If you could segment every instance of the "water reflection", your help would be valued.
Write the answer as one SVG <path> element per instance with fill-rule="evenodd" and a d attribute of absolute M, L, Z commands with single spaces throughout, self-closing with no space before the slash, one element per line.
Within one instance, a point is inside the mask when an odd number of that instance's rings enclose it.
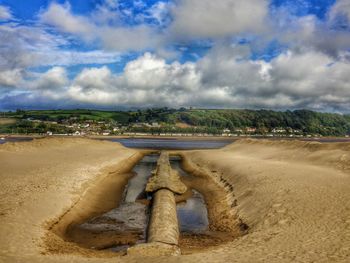
<path fill-rule="evenodd" d="M 159 156 L 158 154 L 150 154 L 152 155 L 147 155 L 135 166 L 133 170 L 136 174 L 133 178 L 129 180 L 128 184 L 126 189 L 125 202 L 135 202 L 136 200 L 144 190 L 149 177 L 151 176 L 151 172 L 156 168 L 157 161 Z"/>
<path fill-rule="evenodd" d="M 129 181 L 124 192 L 124 196 L 123 200 L 119 206 L 99 216 L 90 219 L 72 229 L 70 235 L 72 240 L 86 247 L 98 249 L 108 249 L 115 252 L 125 253 L 126 249 L 133 245 L 146 242 L 146 233 L 149 217 L 149 209 L 148 202 L 140 201 L 145 197 L 145 186 L 152 172 L 156 167 L 159 154 L 151 154 L 146 156 L 131 170 L 136 174 Z M 193 195 L 185 202 L 177 204 L 177 213 L 180 231 L 183 233 L 200 233 L 208 230 L 208 217 L 206 205 L 202 195 L 193 189 Z M 170 161 L 173 169 L 176 169 L 183 176 L 191 176 L 181 169 L 180 164 L 182 159 L 177 156 L 171 156 Z"/>
<path fill-rule="evenodd" d="M 7 142 L 21 142 L 30 141 L 34 139 L 30 137 L 29 137 L 0 137 L 0 144 L 3 144 Z"/>
<path fill-rule="evenodd" d="M 203 232 L 207 230 L 209 225 L 207 209 L 203 196 L 199 192 L 192 190 L 193 195 L 188 199 L 184 202 L 177 204 L 177 214 L 179 223 L 179 227 L 181 232 Z M 180 176 L 191 176 L 184 171 L 181 167 L 181 156 L 170 156 L 170 163 L 173 169 L 177 170 Z"/>
<path fill-rule="evenodd" d="M 193 196 L 186 201 L 185 203 L 181 203 L 177 205 L 177 215 L 178 215 L 180 231 L 183 232 L 201 232 L 207 230 L 209 225 L 206 205 L 204 201 L 203 196 L 199 193 L 193 189 Z"/>
<path fill-rule="evenodd" d="M 126 147 L 133 148 L 137 148 L 160 149 L 180 149 L 184 150 L 189 149 L 208 149 L 221 148 L 233 142 L 233 139 L 208 140 L 203 139 L 203 140 L 178 139 L 155 139 L 145 138 L 147 139 L 139 138 L 119 138 L 115 139 L 107 139 L 114 142 L 118 142 Z"/>

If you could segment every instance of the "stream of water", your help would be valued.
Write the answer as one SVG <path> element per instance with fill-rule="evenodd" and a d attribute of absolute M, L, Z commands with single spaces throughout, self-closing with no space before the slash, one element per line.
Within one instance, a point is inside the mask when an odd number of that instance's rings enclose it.
<path fill-rule="evenodd" d="M 135 165 L 132 171 L 135 175 L 130 179 L 125 189 L 123 201 L 118 207 L 100 216 L 93 218 L 78 226 L 80 233 L 92 233 L 97 236 L 100 236 L 101 240 L 105 237 L 105 246 L 102 245 L 102 248 L 107 248 L 116 252 L 124 251 L 130 246 L 138 243 L 142 243 L 146 242 L 146 233 L 149 217 L 149 207 L 147 203 L 151 196 L 146 195 L 144 190 L 147 182 L 153 171 L 156 167 L 159 154 L 151 154 L 143 157 L 141 161 Z M 193 195 L 185 202 L 177 204 L 177 212 L 180 232 L 193 233 L 199 233 L 208 229 L 208 218 L 207 209 L 203 198 L 201 194 L 193 190 Z M 171 156 L 170 161 L 172 168 L 177 170 L 181 176 L 189 176 L 180 166 L 181 159 L 176 156 Z M 118 242 L 113 241 L 113 237 L 119 236 L 123 237 Z"/>

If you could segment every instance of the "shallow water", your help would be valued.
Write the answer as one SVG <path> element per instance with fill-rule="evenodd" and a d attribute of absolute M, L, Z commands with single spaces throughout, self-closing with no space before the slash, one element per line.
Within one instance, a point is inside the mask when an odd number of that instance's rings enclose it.
<path fill-rule="evenodd" d="M 115 252 L 125 253 L 126 249 L 133 245 L 146 242 L 146 234 L 149 218 L 149 206 L 144 202 L 138 202 L 138 200 L 151 199 L 151 195 L 146 195 L 144 190 L 147 182 L 152 172 L 156 167 L 159 154 L 151 154 L 145 156 L 132 170 L 135 174 L 129 181 L 125 189 L 123 200 L 119 206 L 99 216 L 93 218 L 76 227 L 73 231 L 74 239 L 77 243 L 83 242 L 82 245 L 97 249 L 108 249 Z M 199 233 L 208 229 L 208 217 L 206 205 L 201 194 L 193 190 L 193 195 L 185 202 L 177 204 L 177 212 L 180 232 L 185 233 Z M 180 168 L 181 158 L 177 156 L 171 156 L 170 161 L 173 169 L 178 170 L 181 176 L 190 176 Z"/>
<path fill-rule="evenodd" d="M 177 213 L 179 224 L 180 232 L 197 232 L 195 233 L 202 232 L 208 230 L 208 224 L 209 226 L 207 209 L 202 195 L 198 191 L 193 190 L 193 196 L 184 203 L 179 203 L 177 206 Z"/>
<path fill-rule="evenodd" d="M 149 211 L 149 207 L 143 203 L 137 202 L 144 190 L 148 179 L 151 175 L 151 171 L 155 169 L 157 161 L 159 155 L 146 155 L 131 171 L 136 174 L 129 180 L 124 192 L 123 200 L 119 206 L 99 216 L 93 218 L 78 226 L 75 231 L 76 236 L 85 236 L 94 238 L 95 235 L 99 240 L 89 243 L 91 248 L 106 248 L 115 252 L 122 252 L 132 245 L 146 242 L 146 231 L 148 223 Z"/>
<path fill-rule="evenodd" d="M 198 191 L 192 190 L 193 195 L 184 202 L 177 204 L 177 213 L 180 231 L 181 232 L 187 232 L 189 233 L 194 232 L 196 233 L 201 232 L 205 232 L 208 228 L 209 225 L 207 208 L 203 197 Z M 170 163 L 173 169 L 177 170 L 180 176 L 191 176 L 181 168 L 181 156 L 170 156 Z"/>
<path fill-rule="evenodd" d="M 151 176 L 151 172 L 156 168 L 157 161 L 159 156 L 158 154 L 149 154 L 151 155 L 147 155 L 138 163 L 137 163 L 133 169 L 133 172 L 137 174 L 132 178 L 129 181 L 126 189 L 126 193 L 125 197 L 124 202 L 135 202 L 136 200 L 144 190 L 149 177 Z"/>
<path fill-rule="evenodd" d="M 221 148 L 233 142 L 233 139 L 209 140 L 204 140 L 206 139 L 201 140 L 179 139 L 171 139 L 137 138 L 118 138 L 116 139 L 106 139 L 114 142 L 118 142 L 127 147 L 131 148 L 162 149 L 180 149 L 184 150 L 189 149 L 212 149 Z"/>
<path fill-rule="evenodd" d="M 0 140 L 0 144 L 3 144 L 7 142 L 21 142 L 30 141 L 34 139 L 30 137 L 7 137 L 5 138 L 1 137 Z"/>

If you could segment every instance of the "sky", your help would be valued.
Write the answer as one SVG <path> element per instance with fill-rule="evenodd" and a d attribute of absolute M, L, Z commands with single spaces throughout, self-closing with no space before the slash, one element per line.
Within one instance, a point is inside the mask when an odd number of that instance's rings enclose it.
<path fill-rule="evenodd" d="M 153 107 L 238 108 L 283 110 L 306 109 L 350 114 L 350 0 L 134 0 L 32 0 L 28 1 L 12 0 L 0 0 L 0 110 L 85 108 L 122 110 Z"/>

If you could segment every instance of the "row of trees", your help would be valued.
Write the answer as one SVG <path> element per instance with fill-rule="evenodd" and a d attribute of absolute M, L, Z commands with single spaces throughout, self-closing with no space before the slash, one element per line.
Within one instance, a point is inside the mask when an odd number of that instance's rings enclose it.
<path fill-rule="evenodd" d="M 291 128 L 296 130 L 300 130 L 304 133 L 308 133 L 326 135 L 344 135 L 350 133 L 350 116 L 326 113 L 322 113 L 305 110 L 301 110 L 281 112 L 262 110 L 255 111 L 251 110 L 192 110 L 178 113 L 178 119 L 184 122 L 194 126 L 215 127 L 219 129 L 227 128 L 232 130 L 237 128 L 252 127 L 256 128 L 259 130 L 271 130 L 274 128 Z"/>
<path fill-rule="evenodd" d="M 8 125 L 0 125 L 0 133 L 7 134 L 13 133 L 20 134 L 43 134 L 47 132 L 48 131 L 58 134 L 72 133 L 74 132 L 72 129 L 64 127 L 65 126 L 54 124 L 49 124 L 41 122 L 42 123 L 37 123 L 25 120 L 19 120 L 17 123 Z"/>

